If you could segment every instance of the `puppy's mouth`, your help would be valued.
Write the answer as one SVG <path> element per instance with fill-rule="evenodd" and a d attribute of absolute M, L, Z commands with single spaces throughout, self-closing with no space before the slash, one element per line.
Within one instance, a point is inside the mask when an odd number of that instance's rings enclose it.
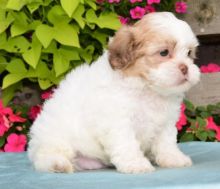
<path fill-rule="evenodd" d="M 182 85 L 186 83 L 187 81 L 188 83 L 188 79 L 186 78 L 182 78 L 184 79 L 179 80 L 177 84 L 178 85 Z"/>

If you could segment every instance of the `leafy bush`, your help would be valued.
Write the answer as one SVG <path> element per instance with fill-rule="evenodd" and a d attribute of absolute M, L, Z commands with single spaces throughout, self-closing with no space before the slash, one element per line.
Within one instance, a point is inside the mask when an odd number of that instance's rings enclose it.
<path fill-rule="evenodd" d="M 58 84 L 65 74 L 71 69 L 85 62 L 89 64 L 100 55 L 106 46 L 108 37 L 113 35 L 114 31 L 121 26 L 116 13 L 108 11 L 102 12 L 97 6 L 95 0 L 76 0 L 72 1 L 64 0 L 24 0 L 20 1 L 14 0 L 0 0 L 0 70 L 3 93 L 2 95 L 4 104 L 7 104 L 13 96 L 15 90 L 22 86 L 22 83 L 26 80 L 33 82 L 37 82 L 42 90 Z"/>
<path fill-rule="evenodd" d="M 200 106 L 196 107 L 190 102 L 186 100 L 184 102 L 185 106 L 180 117 L 180 121 L 182 118 L 182 125 L 181 122 L 177 123 L 178 135 L 178 139 L 180 142 L 191 141 L 220 141 L 220 103 L 215 104 L 217 105 Z"/>

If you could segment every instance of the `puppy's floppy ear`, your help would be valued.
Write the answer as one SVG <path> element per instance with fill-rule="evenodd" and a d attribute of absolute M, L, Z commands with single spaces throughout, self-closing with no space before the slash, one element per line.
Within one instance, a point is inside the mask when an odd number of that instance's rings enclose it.
<path fill-rule="evenodd" d="M 139 45 L 135 40 L 135 36 L 132 30 L 132 26 L 123 26 L 116 34 L 112 40 L 109 44 L 109 49 L 108 47 L 109 53 L 109 60 L 110 64 L 113 69 L 122 69 L 127 68 L 130 64 L 134 63 L 135 59 L 135 52 L 137 48 Z"/>

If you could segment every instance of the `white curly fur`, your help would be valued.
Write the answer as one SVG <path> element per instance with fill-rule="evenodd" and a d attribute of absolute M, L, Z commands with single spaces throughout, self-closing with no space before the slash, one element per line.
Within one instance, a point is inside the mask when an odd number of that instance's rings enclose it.
<path fill-rule="evenodd" d="M 179 115 L 180 109 L 180 105 L 184 96 L 184 92 L 199 81 L 199 69 L 193 64 L 193 60 L 187 56 L 187 50 L 191 45 L 194 47 L 198 45 L 197 41 L 189 26 L 184 22 L 177 19 L 170 13 L 153 13 L 143 17 L 150 22 L 150 27 L 155 28 L 157 36 L 161 36 L 161 32 L 170 34 L 177 42 L 174 52 L 175 56 L 170 62 L 167 60 L 156 67 L 148 68 L 148 80 L 141 77 L 125 76 L 121 70 L 113 69 L 109 63 L 109 53 L 105 52 L 99 59 L 90 66 L 85 64 L 70 72 L 55 91 L 53 97 L 44 104 L 42 112 L 37 118 L 31 128 L 30 136 L 31 138 L 28 149 L 29 158 L 33 163 L 35 168 L 40 171 L 61 172 L 71 172 L 84 169 L 97 169 L 112 165 L 116 167 L 118 171 L 125 173 L 140 173 L 153 171 L 155 169 L 150 162 L 154 162 L 161 167 L 177 167 L 190 166 L 192 163 L 189 157 L 183 154 L 178 148 L 176 142 L 177 131 L 175 125 Z M 179 83 L 183 76 L 178 66 L 181 62 L 188 66 L 188 71 L 185 83 Z"/>

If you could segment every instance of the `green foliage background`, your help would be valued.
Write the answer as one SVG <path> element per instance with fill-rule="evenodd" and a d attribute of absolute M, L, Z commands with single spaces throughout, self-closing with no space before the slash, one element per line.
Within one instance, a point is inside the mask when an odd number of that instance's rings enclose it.
<path fill-rule="evenodd" d="M 13 96 L 15 90 L 21 87 L 24 80 L 38 83 L 40 88 L 44 90 L 58 83 L 68 71 L 85 62 L 89 64 L 101 54 L 107 43 L 108 38 L 121 26 L 116 13 L 108 11 L 101 11 L 97 6 L 94 0 L 5 0 L 0 0 L 0 62 L 1 86 L 3 90 L 2 96 L 4 104 L 7 104 Z"/>

